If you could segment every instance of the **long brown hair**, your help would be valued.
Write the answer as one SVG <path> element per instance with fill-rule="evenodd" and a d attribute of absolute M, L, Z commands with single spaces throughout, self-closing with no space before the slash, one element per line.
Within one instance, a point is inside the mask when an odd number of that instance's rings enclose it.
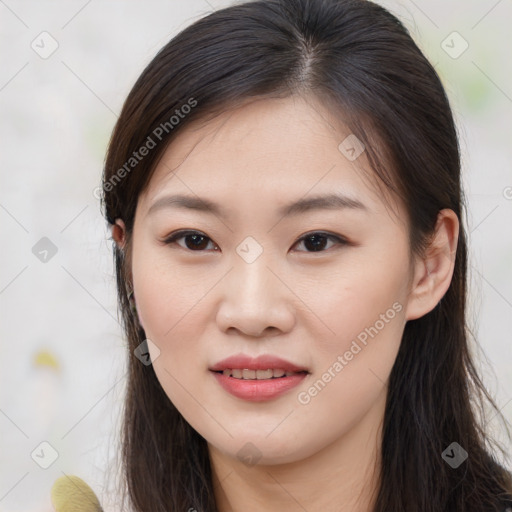
<path fill-rule="evenodd" d="M 499 510 L 500 499 L 512 492 L 512 477 L 497 461 L 495 448 L 507 457 L 502 447 L 486 431 L 486 405 L 501 419 L 505 421 L 479 377 L 469 348 L 470 332 L 466 324 L 467 251 L 458 141 L 450 105 L 437 73 L 418 48 L 401 22 L 387 10 L 367 0 L 263 0 L 247 2 L 217 11 L 189 25 L 160 50 L 139 77 L 128 96 L 111 137 L 104 169 L 102 207 L 110 226 L 120 217 L 127 227 L 125 252 L 113 244 L 119 305 L 128 346 L 128 376 L 122 434 L 122 459 L 127 495 L 135 512 L 216 511 L 207 443 L 184 419 L 163 391 L 151 365 L 142 365 L 133 352 L 147 336 L 129 306 L 131 234 L 138 197 L 145 189 L 158 162 L 174 135 L 195 120 L 205 120 L 256 97 L 285 97 L 295 94 L 311 94 L 336 111 L 364 145 L 375 176 L 401 196 L 409 215 L 411 251 L 420 255 L 434 229 L 439 210 L 451 208 L 461 220 L 452 284 L 433 311 L 406 324 L 400 349 L 390 376 L 383 428 L 381 477 L 374 512 L 477 512 Z M 453 469 L 441 455 L 455 441 L 469 454 L 465 462 Z"/>

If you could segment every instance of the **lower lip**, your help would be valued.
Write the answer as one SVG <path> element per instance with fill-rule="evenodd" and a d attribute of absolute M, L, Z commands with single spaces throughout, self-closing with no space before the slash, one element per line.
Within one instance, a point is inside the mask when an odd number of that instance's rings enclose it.
<path fill-rule="evenodd" d="M 219 383 L 226 391 L 239 398 L 249 401 L 266 401 L 280 396 L 297 385 L 307 376 L 306 372 L 285 377 L 262 380 L 251 380 L 239 379 L 223 375 L 224 373 L 212 372 Z"/>

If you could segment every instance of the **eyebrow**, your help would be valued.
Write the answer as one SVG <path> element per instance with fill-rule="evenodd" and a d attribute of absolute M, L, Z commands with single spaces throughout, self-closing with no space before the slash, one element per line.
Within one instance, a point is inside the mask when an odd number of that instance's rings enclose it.
<path fill-rule="evenodd" d="M 284 217 L 302 214 L 314 210 L 324 210 L 345 209 L 360 210 L 368 213 L 369 210 L 362 202 L 357 199 L 339 193 L 337 194 L 331 194 L 314 196 L 307 198 L 302 198 L 289 204 L 285 205 L 278 209 L 277 213 L 279 217 Z M 174 208 L 194 210 L 215 215 L 225 219 L 228 216 L 226 211 L 218 204 L 207 199 L 194 196 L 177 194 L 163 197 L 154 202 L 148 210 L 147 215 L 166 208 Z"/>

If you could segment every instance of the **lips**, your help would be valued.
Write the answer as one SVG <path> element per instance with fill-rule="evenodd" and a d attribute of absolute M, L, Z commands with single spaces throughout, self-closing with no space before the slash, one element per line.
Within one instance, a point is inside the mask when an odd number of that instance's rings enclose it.
<path fill-rule="evenodd" d="M 284 359 L 275 356 L 267 355 L 262 355 L 255 358 L 240 354 L 222 360 L 213 365 L 210 370 L 216 372 L 224 372 L 224 375 L 240 378 L 252 379 L 277 378 L 292 374 L 309 373 L 307 369 Z"/>
<path fill-rule="evenodd" d="M 222 372 L 224 376 L 247 380 L 263 380 L 279 378 L 286 376 L 296 375 L 300 372 L 286 372 L 282 369 L 269 369 L 263 370 L 239 369 L 226 369 Z"/>
<path fill-rule="evenodd" d="M 208 369 L 215 379 L 225 391 L 236 397 L 247 401 L 260 402 L 276 399 L 301 383 L 310 372 L 304 367 L 281 358 L 269 355 L 264 355 L 254 358 L 245 355 L 239 354 L 220 361 Z"/>

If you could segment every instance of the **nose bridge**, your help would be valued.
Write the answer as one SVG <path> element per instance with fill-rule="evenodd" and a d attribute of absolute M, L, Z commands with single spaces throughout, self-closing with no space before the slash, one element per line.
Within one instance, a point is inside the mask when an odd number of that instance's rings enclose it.
<path fill-rule="evenodd" d="M 243 252 L 247 247 L 242 244 L 236 249 L 238 254 L 234 260 L 234 267 L 232 275 L 232 281 L 235 287 L 236 298 L 247 306 L 252 304 L 260 309 L 265 303 L 270 304 L 275 297 L 279 294 L 275 277 L 269 269 L 272 265 L 269 251 L 262 251 L 256 255 L 256 249 L 249 243 L 247 252 Z"/>
<path fill-rule="evenodd" d="M 270 252 L 262 251 L 256 254 L 256 247 L 249 241 L 247 247 L 242 243 L 237 249 L 238 254 L 234 254 L 232 269 L 226 279 L 218 319 L 220 328 L 227 329 L 232 326 L 244 333 L 257 336 L 270 327 L 285 331 L 289 329 L 293 323 L 293 316 L 287 296 L 284 284 L 276 277 L 271 269 L 277 266 Z"/>

